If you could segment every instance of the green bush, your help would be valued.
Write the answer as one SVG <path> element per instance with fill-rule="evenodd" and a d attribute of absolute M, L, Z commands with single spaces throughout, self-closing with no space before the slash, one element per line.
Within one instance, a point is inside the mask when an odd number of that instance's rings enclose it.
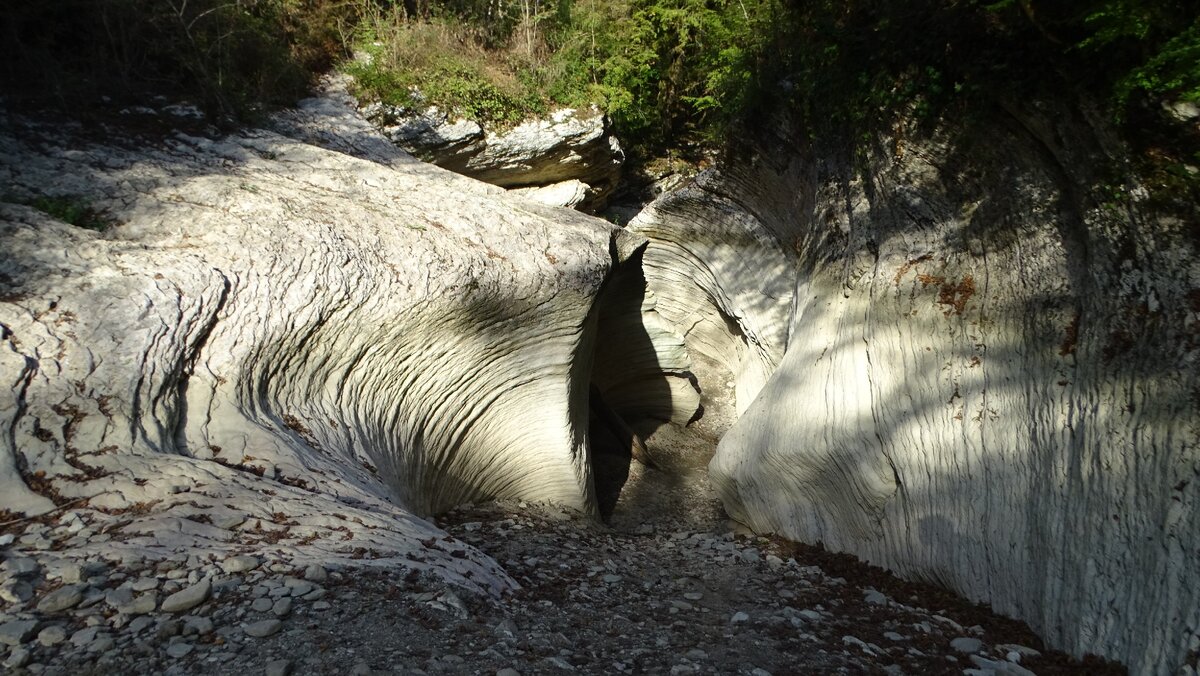
<path fill-rule="evenodd" d="M 51 197 L 42 196 L 27 200 L 14 200 L 18 203 L 24 203 L 59 220 L 81 228 L 97 231 L 101 231 L 107 228 L 111 223 L 103 214 L 91 206 L 86 199 L 79 196 L 55 196 Z"/>
<path fill-rule="evenodd" d="M 376 12 L 365 18 L 359 29 L 355 43 L 360 56 L 344 65 L 345 70 L 355 77 L 358 97 L 416 109 L 425 104 L 433 104 L 466 117 L 488 122 L 510 123 L 519 121 L 527 115 L 544 111 L 542 95 L 521 81 L 487 50 L 475 43 L 475 38 L 462 28 L 443 21 L 411 21 L 394 11 Z"/>

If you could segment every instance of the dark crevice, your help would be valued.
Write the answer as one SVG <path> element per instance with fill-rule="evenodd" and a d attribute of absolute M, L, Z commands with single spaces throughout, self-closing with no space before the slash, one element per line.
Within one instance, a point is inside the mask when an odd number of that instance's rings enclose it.
<path fill-rule="evenodd" d="M 588 378 L 588 441 L 596 501 L 601 518 L 607 521 L 611 517 L 630 475 L 630 465 L 636 461 L 654 470 L 657 466 L 644 439 L 668 421 L 673 404 L 669 378 L 678 377 L 694 382 L 692 374 L 676 374 L 660 366 L 653 368 L 649 356 L 656 354 L 652 337 L 643 322 L 642 307 L 648 290 L 642 265 L 644 244 L 616 265 L 597 298 L 594 348 Z"/>

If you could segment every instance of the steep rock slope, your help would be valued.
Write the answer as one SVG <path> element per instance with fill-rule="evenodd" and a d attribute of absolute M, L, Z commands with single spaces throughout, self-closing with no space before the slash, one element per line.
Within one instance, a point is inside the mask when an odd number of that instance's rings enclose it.
<path fill-rule="evenodd" d="M 1196 662 L 1200 636 L 1200 384 L 1196 362 L 1200 329 L 1200 272 L 1194 235 L 1186 222 L 1150 211 L 1137 184 L 1105 187 L 1097 170 L 1112 146 L 1101 127 L 1071 111 L 1030 109 L 997 114 L 989 124 L 911 141 L 899 135 L 880 143 L 864 172 L 816 160 L 808 147 L 785 135 L 759 144 L 770 151 L 740 158 L 684 192 L 662 200 L 632 226 L 653 240 L 646 254 L 649 283 L 660 299 L 659 311 L 687 334 L 689 345 L 718 364 L 699 380 L 705 392 L 734 379 L 741 416 L 722 441 L 709 469 L 731 515 L 756 529 L 853 553 L 908 576 L 934 581 L 1028 622 L 1054 646 L 1121 659 L 1140 673 L 1167 673 Z"/>
<path fill-rule="evenodd" d="M 438 530 L 413 517 L 484 497 L 551 500 L 586 511 L 596 510 L 587 438 L 589 384 L 600 311 L 595 305 L 605 282 L 641 243 L 598 220 L 505 197 L 502 190 L 418 162 L 394 148 L 355 115 L 345 94 L 336 91 L 281 116 L 274 131 L 252 130 L 224 136 L 205 130 L 141 139 L 119 125 L 91 135 L 82 128 L 7 120 L 0 132 L 0 181 L 10 188 L 0 209 L 0 375 L 0 507 L 11 516 L 79 505 L 109 536 L 94 544 L 104 551 L 215 551 L 263 547 L 309 552 L 315 559 L 388 559 L 415 567 L 432 566 L 463 583 L 496 591 L 512 584 L 485 556 L 438 546 Z M 101 234 L 66 224 L 50 213 L 90 210 L 112 223 Z M 656 350 L 648 333 L 638 347 Z"/>

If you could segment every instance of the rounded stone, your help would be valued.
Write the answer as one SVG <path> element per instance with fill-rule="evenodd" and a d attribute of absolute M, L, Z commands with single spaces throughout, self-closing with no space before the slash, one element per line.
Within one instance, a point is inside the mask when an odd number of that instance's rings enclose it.
<path fill-rule="evenodd" d="M 950 641 L 950 647 L 954 650 L 961 653 L 974 653 L 979 651 L 982 647 L 982 642 L 978 639 L 970 637 L 959 637 Z"/>
<path fill-rule="evenodd" d="M 67 635 L 64 627 L 60 625 L 53 625 L 42 629 L 37 636 L 37 640 L 39 644 L 45 647 L 51 647 L 65 641 Z"/>
<path fill-rule="evenodd" d="M 255 638 L 263 638 L 271 636 L 279 632 L 282 626 L 282 622 L 277 619 L 267 619 L 241 626 L 244 632 L 248 636 Z"/>

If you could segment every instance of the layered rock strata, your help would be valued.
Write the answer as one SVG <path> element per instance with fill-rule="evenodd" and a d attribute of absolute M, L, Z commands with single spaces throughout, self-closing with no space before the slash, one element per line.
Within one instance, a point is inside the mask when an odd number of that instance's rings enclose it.
<path fill-rule="evenodd" d="M 544 119 L 529 120 L 511 129 L 486 129 L 477 122 L 452 118 L 434 106 L 421 113 L 373 103 L 362 110 L 393 143 L 421 159 L 458 173 L 506 188 L 517 189 L 531 199 L 555 206 L 567 206 L 590 212 L 600 210 L 620 178 L 624 154 L 605 117 L 597 111 L 559 109 Z"/>
<path fill-rule="evenodd" d="M 440 543 L 439 531 L 414 516 L 487 497 L 552 501 L 592 513 L 596 508 L 587 437 L 590 373 L 600 312 L 596 302 L 614 266 L 633 256 L 641 243 L 602 221 L 508 197 L 499 189 L 418 162 L 381 139 L 353 110 L 342 92 L 280 116 L 275 131 L 254 130 L 228 135 L 202 130 L 143 140 L 116 126 L 100 138 L 76 128 L 9 121 L 0 131 L 0 181 L 10 188 L 0 209 L 0 329 L 0 497 L 7 517 L 73 507 L 108 538 L 75 544 L 140 557 L 270 546 L 326 562 L 364 558 L 434 570 L 463 584 L 499 591 L 513 584 L 487 557 Z M 108 226 L 98 233 L 59 220 L 81 212 Z"/>
<path fill-rule="evenodd" d="M 997 114 L 990 125 L 920 140 L 886 139 L 864 173 L 814 160 L 811 149 L 791 138 L 770 138 L 762 155 L 743 158 L 659 203 L 633 225 L 651 239 L 645 267 L 660 313 L 687 335 L 688 346 L 717 365 L 711 373 L 698 372 L 702 389 L 733 379 L 741 416 L 722 441 L 709 469 L 731 515 L 755 529 L 852 553 L 907 576 L 933 581 L 1027 622 L 1053 645 L 1122 660 L 1139 673 L 1172 673 L 1196 662 L 1200 643 L 1200 347 L 1200 261 L 1188 222 L 1151 208 L 1137 183 L 1106 190 L 1099 168 L 1116 155 L 1102 128 L 1076 113 L 1028 109 Z"/>

